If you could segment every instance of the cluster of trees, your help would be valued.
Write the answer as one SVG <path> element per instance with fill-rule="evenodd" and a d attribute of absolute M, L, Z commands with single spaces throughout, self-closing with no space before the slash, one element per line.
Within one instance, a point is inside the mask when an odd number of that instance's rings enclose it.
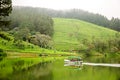
<path fill-rule="evenodd" d="M 120 19 L 116 18 L 112 18 L 110 21 L 109 27 L 112 29 L 117 30 L 115 31 L 120 31 Z"/>
<path fill-rule="evenodd" d="M 1 30 L 8 31 L 9 31 L 11 35 L 12 34 L 14 37 L 14 43 L 18 43 L 17 44 L 19 47 L 19 43 L 21 47 L 21 42 L 22 40 L 25 41 L 32 43 L 41 47 L 48 48 L 53 47 L 50 44 L 50 42 L 52 42 L 51 36 L 52 37 L 54 33 L 53 22 L 52 18 L 46 15 L 38 13 L 38 11 L 33 8 L 29 8 L 25 7 L 25 8 L 20 7 L 16 7 L 14 8 L 13 9 L 12 14 L 10 14 L 9 18 L 11 21 L 9 26 L 1 28 L 3 29 Z M 19 42 L 16 42 L 17 41 Z M 24 49 L 24 46 L 23 47 Z"/>
<path fill-rule="evenodd" d="M 9 24 L 10 21 L 5 17 L 10 15 L 8 14 L 11 13 L 12 9 L 12 4 L 11 0 L 0 0 L 0 37 L 1 37 L 7 40 L 10 40 L 10 37 L 6 37 L 6 35 L 4 35 L 1 31 L 2 28 Z M 0 59 L 1 61 L 3 57 L 7 56 L 7 55 L 4 51 L 4 50 L 0 48 Z"/>
<path fill-rule="evenodd" d="M 16 29 L 14 30 L 17 31 L 15 30 L 21 31 L 19 30 L 24 31 L 25 30 L 27 30 L 28 33 L 28 29 L 30 33 L 33 34 L 36 32 L 41 32 L 39 33 L 47 35 L 52 36 L 54 32 L 53 23 L 53 22 L 52 18 L 46 15 L 38 13 L 38 11 L 36 10 L 33 9 L 35 8 L 29 8 L 31 9 L 18 7 L 17 8 L 13 8 L 13 11 L 11 15 L 10 14 L 10 18 L 12 21 L 11 20 L 11 24 L 8 28 L 7 26 L 8 30 Z M 23 30 L 22 30 L 21 29 L 25 29 Z"/>
<path fill-rule="evenodd" d="M 14 37 L 14 44 L 19 47 L 20 46 L 23 50 L 24 46 L 21 41 L 24 40 L 22 41 L 27 41 L 36 45 L 39 45 L 40 47 L 49 48 L 51 47 L 50 42 L 52 42 L 51 36 L 52 38 L 54 31 L 53 25 L 53 21 L 52 18 L 44 14 L 39 13 L 36 9 L 32 8 L 24 7 L 16 7 L 12 8 L 12 5 L 11 0 L 2 0 L 1 2 L 0 0 L 1 5 L 0 6 L 0 30 L 5 31 L 9 31 Z M 10 37 L 5 37 L 7 36 L 1 33 L 0 36 L 1 37 L 8 40 L 9 38 Z M 11 13 L 10 15 L 8 14 Z M 11 12 L 12 10 L 12 14 Z M 34 36 L 34 40 L 33 38 Z"/>
<path fill-rule="evenodd" d="M 85 54 L 86 52 L 86 55 L 91 55 L 93 53 L 95 52 L 93 51 L 98 52 L 102 54 L 111 53 L 119 53 L 120 51 L 120 33 L 116 33 L 114 38 L 111 38 L 107 40 L 101 39 L 96 39 L 94 38 L 91 42 L 86 39 L 87 40 L 83 40 L 82 44 L 85 44 L 83 45 L 88 46 L 84 49 L 80 49 L 78 50 L 79 52 L 84 51 Z"/>

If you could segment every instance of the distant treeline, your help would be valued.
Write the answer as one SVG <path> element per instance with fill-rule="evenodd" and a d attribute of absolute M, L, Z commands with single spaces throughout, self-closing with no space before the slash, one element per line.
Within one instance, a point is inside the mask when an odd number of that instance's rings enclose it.
<path fill-rule="evenodd" d="M 36 8 L 26 7 L 22 7 L 24 11 L 28 10 L 32 12 L 38 12 L 43 14 L 48 15 L 52 17 L 68 18 L 70 18 L 82 20 L 92 23 L 102 26 L 113 29 L 117 31 L 120 31 L 120 19 L 116 18 L 113 17 L 111 20 L 107 19 L 105 16 L 98 14 L 90 13 L 90 12 L 79 9 L 75 9 L 65 10 L 56 10 L 44 8 Z M 15 9 L 19 9 L 21 7 L 15 7 Z"/>
<path fill-rule="evenodd" d="M 114 29 L 112 30 L 120 31 L 120 19 L 118 18 L 114 18 L 114 17 L 110 20 L 106 17 L 102 15 L 98 14 L 90 13 L 90 12 L 79 9 L 62 10 L 56 10 L 44 8 L 39 8 L 25 7 L 21 7 L 15 6 L 13 10 L 13 12 L 19 10 L 19 14 L 23 11 L 24 13 L 29 12 L 29 14 L 34 13 L 47 15 L 51 17 L 55 17 L 66 18 L 70 18 L 82 20 L 92 23 L 94 23 L 94 24 L 109 28 Z"/>
<path fill-rule="evenodd" d="M 79 9 L 64 10 L 60 10 L 62 11 L 58 10 L 60 11 L 50 9 L 42 8 L 38 8 L 39 10 L 39 12 L 41 12 L 45 14 L 47 14 L 52 17 L 57 17 L 66 18 L 70 18 L 82 20 L 92 23 L 102 26 L 113 29 L 117 31 L 120 31 L 120 19 L 116 18 L 113 17 L 111 20 L 107 19 L 105 16 L 98 14 L 90 13 L 90 12 Z"/>

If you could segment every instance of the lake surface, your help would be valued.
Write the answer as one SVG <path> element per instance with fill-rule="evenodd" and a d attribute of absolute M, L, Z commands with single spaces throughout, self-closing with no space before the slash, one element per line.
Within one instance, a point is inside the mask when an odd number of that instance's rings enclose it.
<path fill-rule="evenodd" d="M 7 71 L 4 69 L 4 65 L 3 64 L 1 68 L 0 66 L 0 80 L 120 80 L 120 65 L 119 58 L 109 58 L 111 59 L 100 57 L 90 57 L 88 58 L 83 59 L 84 61 L 83 66 L 79 67 L 71 66 L 64 66 L 64 61 L 63 59 L 59 60 L 55 60 L 54 62 L 42 63 L 41 63 L 37 65 L 35 65 L 29 68 L 24 70 L 16 71 L 12 70 L 10 72 L 8 68 L 8 72 L 10 73 L 4 72 L 4 70 Z M 113 65 L 115 66 L 110 66 Z"/>

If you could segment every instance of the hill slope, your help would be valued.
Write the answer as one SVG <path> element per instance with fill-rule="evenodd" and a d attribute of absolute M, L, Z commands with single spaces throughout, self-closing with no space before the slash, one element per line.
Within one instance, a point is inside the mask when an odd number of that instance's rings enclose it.
<path fill-rule="evenodd" d="M 27 42 L 21 41 L 14 42 L 14 37 L 6 32 L 2 31 L 0 31 L 0 49 L 2 49 L 8 52 L 12 52 L 13 54 L 13 52 L 26 53 L 32 53 L 45 54 L 43 53 L 50 54 L 66 54 L 66 52 L 62 52 L 48 49 L 41 48 L 38 46 L 31 44 Z M 1 34 L 5 35 L 7 37 L 1 37 Z M 11 38 L 11 40 L 6 40 L 10 38 Z"/>
<path fill-rule="evenodd" d="M 105 40 L 110 38 L 114 37 L 115 33 L 117 33 L 116 31 L 106 28 L 90 23 L 84 21 L 73 19 L 57 18 L 53 18 L 54 22 L 54 27 L 55 33 L 53 39 L 54 37 L 55 47 L 56 49 L 61 50 L 69 50 L 79 48 L 79 45 L 82 45 L 82 42 L 86 40 L 88 41 L 92 41 L 93 38 Z"/>

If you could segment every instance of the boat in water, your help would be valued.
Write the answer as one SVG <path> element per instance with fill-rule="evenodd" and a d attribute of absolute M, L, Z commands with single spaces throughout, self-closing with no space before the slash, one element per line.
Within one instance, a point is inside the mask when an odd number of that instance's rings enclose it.
<path fill-rule="evenodd" d="M 64 66 L 82 66 L 82 64 L 83 62 L 81 57 L 77 56 L 69 56 L 68 58 L 64 60 Z"/>

